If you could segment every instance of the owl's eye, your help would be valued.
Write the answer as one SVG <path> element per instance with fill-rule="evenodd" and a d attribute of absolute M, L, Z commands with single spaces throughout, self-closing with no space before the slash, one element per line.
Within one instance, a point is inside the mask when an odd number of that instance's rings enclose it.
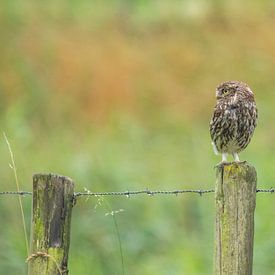
<path fill-rule="evenodd" d="M 223 89 L 222 91 L 222 95 L 225 95 L 229 93 L 231 91 L 229 90 Z"/>

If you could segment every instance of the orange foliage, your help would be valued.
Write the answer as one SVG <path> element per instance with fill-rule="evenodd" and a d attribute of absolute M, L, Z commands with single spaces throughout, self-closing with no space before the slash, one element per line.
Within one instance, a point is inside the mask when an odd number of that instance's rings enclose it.
<path fill-rule="evenodd" d="M 266 71 L 270 71 L 268 66 L 274 65 L 275 61 L 273 51 L 275 43 L 272 24 L 267 20 L 261 24 L 254 24 L 250 22 L 248 18 L 236 18 L 230 21 L 223 20 L 221 25 L 218 18 L 212 17 L 210 21 L 205 21 L 188 26 L 182 23 L 135 26 L 125 26 L 118 20 L 106 22 L 98 30 L 78 25 L 58 25 L 52 28 L 40 21 L 26 25 L 18 39 L 18 51 L 24 58 L 23 62 L 30 64 L 34 77 L 40 79 L 52 99 L 56 97 L 69 98 L 72 102 L 77 114 L 85 114 L 96 120 L 101 120 L 115 112 L 125 112 L 135 114 L 150 113 L 154 110 L 167 113 L 187 119 L 201 117 L 208 113 L 214 102 L 214 91 L 217 84 L 228 79 L 240 79 L 249 82 L 251 86 L 260 85 L 255 76 L 260 74 L 269 81 Z M 14 71 L 6 64 L 4 64 L 1 80 L 7 90 L 17 94 L 24 93 L 27 89 L 24 85 L 24 75 Z M 253 41 L 254 33 L 250 32 L 251 24 L 255 32 L 261 35 L 261 39 Z"/>

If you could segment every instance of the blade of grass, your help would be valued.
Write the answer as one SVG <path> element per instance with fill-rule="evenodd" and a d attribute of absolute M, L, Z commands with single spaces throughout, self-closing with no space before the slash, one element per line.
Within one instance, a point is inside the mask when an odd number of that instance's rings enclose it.
<path fill-rule="evenodd" d="M 10 166 L 14 173 L 14 176 L 17 189 L 18 193 L 20 191 L 18 178 L 15 164 L 14 157 L 10 144 L 7 137 L 5 133 L 3 133 L 6 143 L 7 144 L 11 159 L 11 163 Z M 20 208 L 22 219 L 23 226 L 25 239 L 26 244 L 27 256 L 28 258 L 29 254 L 29 249 L 27 233 L 25 219 L 23 207 L 22 202 L 20 195 L 18 196 Z"/>
<path fill-rule="evenodd" d="M 109 202 L 106 200 L 104 200 L 105 203 L 107 207 L 110 211 L 110 213 L 113 219 L 115 230 L 115 231 L 117 238 L 119 246 L 120 253 L 121 265 L 122 271 L 122 275 L 126 274 L 125 273 L 124 266 L 124 259 L 122 247 L 120 234 L 117 222 L 115 215 L 119 212 L 121 212 L 122 211 L 115 212 L 117 211 L 113 211 L 111 206 Z"/>

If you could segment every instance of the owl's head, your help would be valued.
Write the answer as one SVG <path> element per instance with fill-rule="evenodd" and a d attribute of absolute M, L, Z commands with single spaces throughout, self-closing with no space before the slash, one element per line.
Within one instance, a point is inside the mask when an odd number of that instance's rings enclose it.
<path fill-rule="evenodd" d="M 242 96 L 248 95 L 252 95 L 253 97 L 253 94 L 251 90 L 247 84 L 243 82 L 239 81 L 226 81 L 218 86 L 216 90 L 216 96 L 217 100 L 224 99 L 226 99 L 234 97 L 238 95 Z"/>

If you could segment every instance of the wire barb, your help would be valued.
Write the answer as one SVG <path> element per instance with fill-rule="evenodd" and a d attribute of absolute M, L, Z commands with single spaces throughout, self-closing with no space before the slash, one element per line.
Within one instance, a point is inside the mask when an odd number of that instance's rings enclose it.
<path fill-rule="evenodd" d="M 271 189 L 256 189 L 258 190 L 255 192 L 259 193 L 257 192 L 268 193 L 275 193 L 275 189 L 273 188 L 269 188 Z"/>

